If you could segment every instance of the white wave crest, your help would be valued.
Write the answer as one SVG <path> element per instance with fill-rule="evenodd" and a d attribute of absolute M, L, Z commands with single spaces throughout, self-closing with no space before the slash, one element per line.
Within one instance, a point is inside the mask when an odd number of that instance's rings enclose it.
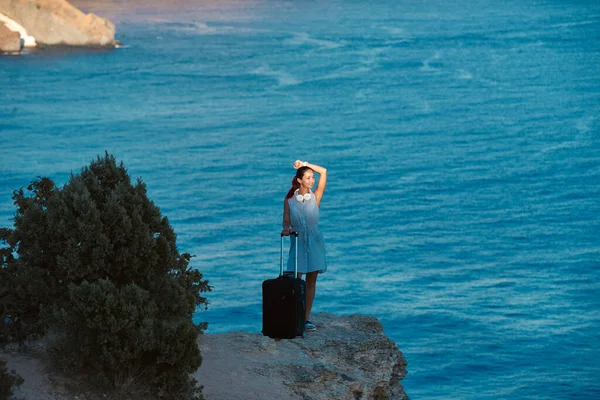
<path fill-rule="evenodd" d="M 432 67 L 430 64 L 431 61 L 433 61 L 437 60 L 441 58 L 439 52 L 436 52 L 433 56 L 423 61 L 423 66 L 419 69 L 422 71 L 438 71 L 438 68 Z"/>
<path fill-rule="evenodd" d="M 384 47 L 380 47 L 362 50 L 355 53 L 360 57 L 360 62 L 365 65 L 371 65 L 378 64 L 382 55 L 389 50 L 389 46 Z"/>
<path fill-rule="evenodd" d="M 383 26 L 380 28 L 382 29 L 388 33 L 392 38 L 396 39 L 395 42 L 397 43 L 406 42 L 410 42 L 414 40 L 414 39 L 413 35 L 408 32 L 403 28 L 399 27 L 395 27 Z"/>
<path fill-rule="evenodd" d="M 462 69 L 460 69 L 456 72 L 458 72 L 458 78 L 464 80 L 468 80 L 473 79 L 473 75 L 469 71 Z"/>
<path fill-rule="evenodd" d="M 274 77 L 277 81 L 280 86 L 288 86 L 297 85 L 301 83 L 301 82 L 288 73 L 284 71 L 276 71 L 267 66 L 263 66 L 251 71 L 252 74 L 261 76 Z"/>
<path fill-rule="evenodd" d="M 312 45 L 318 47 L 322 49 L 332 49 L 342 47 L 345 45 L 343 42 L 339 42 L 312 38 L 309 34 L 305 33 L 295 33 L 293 37 L 284 41 L 284 44 L 293 45 Z"/>
<path fill-rule="evenodd" d="M 229 26 L 210 26 L 203 22 L 194 22 L 184 23 L 177 21 L 158 18 L 155 18 L 151 21 L 166 25 L 165 26 L 167 30 L 179 32 L 192 32 L 201 35 L 225 35 L 248 34 L 253 34 L 259 32 L 267 32 L 267 30 L 261 29 L 248 28 Z"/>

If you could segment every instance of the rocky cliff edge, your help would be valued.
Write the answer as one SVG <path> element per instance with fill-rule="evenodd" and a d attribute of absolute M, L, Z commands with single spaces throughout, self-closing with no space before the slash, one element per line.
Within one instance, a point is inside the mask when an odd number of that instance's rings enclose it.
<path fill-rule="evenodd" d="M 204 334 L 197 340 L 203 356 L 202 367 L 193 375 L 204 387 L 205 400 L 263 400 L 267 399 L 290 400 L 409 400 L 400 382 L 406 375 L 406 361 L 396 344 L 386 336 L 379 321 L 373 317 L 361 315 L 341 316 L 323 313 L 313 315 L 312 319 L 318 330 L 292 340 L 275 340 L 256 333 L 238 331 L 221 334 Z M 34 399 L 41 400 L 57 399 L 64 400 L 103 398 L 101 394 L 87 393 L 77 390 L 77 383 L 49 372 L 43 359 L 20 354 L 5 348 L 0 354 L 8 363 L 9 369 L 14 369 L 25 379 L 25 383 L 15 391 L 15 399 L 22 400 Z"/>

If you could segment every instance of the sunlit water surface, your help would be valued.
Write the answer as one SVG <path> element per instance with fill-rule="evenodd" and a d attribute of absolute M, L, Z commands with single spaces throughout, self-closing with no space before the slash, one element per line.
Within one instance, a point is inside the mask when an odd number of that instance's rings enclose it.
<path fill-rule="evenodd" d="M 328 167 L 329 181 L 321 210 L 321 225 L 327 244 L 329 271 L 320 277 L 314 312 L 376 315 L 407 358 L 409 374 L 403 383 L 413 399 L 600 399 L 600 311 L 600 4 L 592 1 L 420 2 L 325 1 L 321 2 L 260 1 L 190 2 L 174 7 L 154 2 L 124 9 L 122 3 L 80 1 L 79 5 L 115 21 L 123 47 L 114 51 L 29 50 L 19 57 L 0 58 L 0 226 L 10 226 L 15 209 L 10 194 L 36 177 L 45 174 L 61 184 L 105 149 L 124 162 L 133 177 L 143 176 L 149 194 L 177 231 L 179 249 L 196 255 L 192 262 L 214 285 L 209 310 L 197 312 L 197 321 L 209 321 L 209 334 L 239 329 L 261 331 L 261 282 L 278 274 L 282 200 L 293 175 L 292 162 L 298 158 Z"/>

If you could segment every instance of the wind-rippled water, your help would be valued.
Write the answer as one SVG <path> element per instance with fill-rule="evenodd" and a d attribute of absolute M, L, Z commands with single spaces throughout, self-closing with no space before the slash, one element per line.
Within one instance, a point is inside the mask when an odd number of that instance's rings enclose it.
<path fill-rule="evenodd" d="M 179 249 L 196 255 L 192 262 L 214 285 L 209 310 L 198 312 L 197 321 L 209 320 L 209 334 L 241 329 L 257 332 L 261 329 L 261 281 L 276 276 L 279 266 L 279 235 L 283 198 L 293 175 L 292 162 L 298 158 L 326 166 L 330 175 L 321 211 L 321 227 L 326 239 L 329 267 L 318 283 L 314 312 L 359 313 L 376 315 L 407 357 L 409 374 L 403 383 L 412 399 L 600 399 L 600 295 L 600 4 L 590 1 L 377 2 L 336 0 L 320 2 L 236 1 L 184 3 L 172 8 L 152 3 L 123 10 L 119 4 L 83 0 L 77 4 L 113 20 L 126 47 L 108 52 L 59 49 L 0 59 L 0 226 L 10 226 L 14 210 L 11 193 L 43 174 L 60 183 L 107 149 L 147 183 L 149 194 L 177 231 Z"/>

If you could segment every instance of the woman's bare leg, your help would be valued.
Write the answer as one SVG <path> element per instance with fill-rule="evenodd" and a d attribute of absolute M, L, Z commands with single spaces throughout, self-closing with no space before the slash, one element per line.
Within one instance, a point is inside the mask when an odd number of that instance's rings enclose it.
<path fill-rule="evenodd" d="M 306 280 L 306 309 L 305 320 L 309 320 L 314 299 L 316 290 L 316 283 L 318 275 L 318 272 L 307 273 Z M 302 279 L 302 273 L 298 273 L 297 276 L 298 279 Z"/>
<path fill-rule="evenodd" d="M 306 320 L 309 320 L 314 299 L 316 290 L 316 283 L 318 275 L 318 272 L 311 272 L 306 275 Z"/>

